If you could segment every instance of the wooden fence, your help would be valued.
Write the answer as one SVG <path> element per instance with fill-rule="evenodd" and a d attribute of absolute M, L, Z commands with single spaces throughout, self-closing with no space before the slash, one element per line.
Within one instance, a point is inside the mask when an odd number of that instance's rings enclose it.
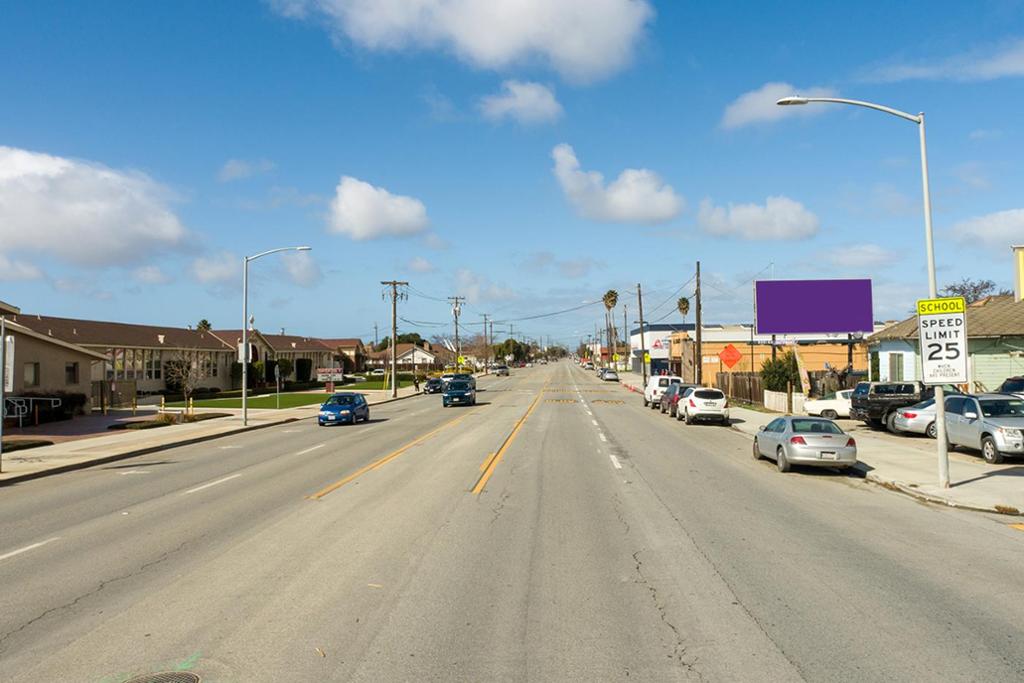
<path fill-rule="evenodd" d="M 722 391 L 730 398 L 758 405 L 763 404 L 763 384 L 760 375 L 756 373 L 738 372 L 721 372 L 716 374 L 715 386 Z"/>

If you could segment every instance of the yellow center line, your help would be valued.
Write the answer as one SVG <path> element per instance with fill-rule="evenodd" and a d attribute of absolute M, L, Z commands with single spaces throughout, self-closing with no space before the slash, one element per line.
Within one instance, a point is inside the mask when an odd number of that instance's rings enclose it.
<path fill-rule="evenodd" d="M 1009 526 L 1017 530 L 1024 531 L 1024 524 L 1010 524 Z"/>
<path fill-rule="evenodd" d="M 306 498 L 310 500 L 318 500 L 366 473 L 382 466 L 441 431 L 456 424 L 480 409 L 475 409 L 455 418 L 420 436 L 385 456 L 361 468 L 355 472 L 331 484 Z"/>
<path fill-rule="evenodd" d="M 542 388 L 524 414 L 516 424 L 497 452 L 489 455 L 481 465 L 482 473 L 471 491 L 475 495 L 479 495 L 484 489 L 507 450 L 515 439 L 518 433 L 538 404 L 541 397 L 546 389 Z"/>

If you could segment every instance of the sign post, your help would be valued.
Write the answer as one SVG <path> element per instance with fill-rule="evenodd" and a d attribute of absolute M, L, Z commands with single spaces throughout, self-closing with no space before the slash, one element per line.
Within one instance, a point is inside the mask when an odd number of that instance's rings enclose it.
<path fill-rule="evenodd" d="M 968 382 L 967 362 L 968 344 L 966 324 L 966 303 L 962 297 L 918 300 L 917 306 L 920 353 L 922 361 L 922 383 L 935 387 L 936 431 L 939 477 L 939 485 L 944 488 L 949 488 L 948 446 L 946 432 L 943 384 L 959 384 Z"/>
<path fill-rule="evenodd" d="M 7 391 L 13 393 L 14 342 L 13 335 L 9 340 L 6 334 L 6 320 L 4 316 L 0 316 L 0 472 L 2 472 L 3 439 L 3 425 L 5 416 L 6 396 Z"/>

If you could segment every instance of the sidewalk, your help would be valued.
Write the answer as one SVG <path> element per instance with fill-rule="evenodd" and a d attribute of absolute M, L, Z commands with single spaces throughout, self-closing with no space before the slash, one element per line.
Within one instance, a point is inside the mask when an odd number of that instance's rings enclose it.
<path fill-rule="evenodd" d="M 241 410 L 227 409 L 196 409 L 196 412 L 220 412 L 233 414 L 228 417 L 145 430 L 127 430 L 13 452 L 3 456 L 3 470 L 0 474 L 0 486 L 14 482 L 105 463 L 176 447 L 223 437 L 242 432 L 314 417 L 319 406 L 314 404 L 290 409 L 249 409 L 248 427 L 242 425 Z M 391 399 L 389 395 L 367 395 L 370 406 L 377 405 L 417 395 L 410 389 L 399 391 L 399 399 Z"/>
<path fill-rule="evenodd" d="M 951 488 L 943 489 L 937 485 L 938 473 L 937 458 L 932 440 L 910 438 L 859 428 L 848 429 L 845 421 L 840 421 L 842 426 L 852 432 L 857 441 L 859 462 L 857 468 L 867 480 L 930 502 L 983 511 L 1010 514 L 1024 514 L 1024 464 L 989 465 L 972 453 L 950 453 Z M 731 405 L 732 428 L 753 437 L 761 427 L 782 414 L 762 412 Z M 621 383 L 629 390 L 638 392 L 642 379 L 623 372 Z"/>

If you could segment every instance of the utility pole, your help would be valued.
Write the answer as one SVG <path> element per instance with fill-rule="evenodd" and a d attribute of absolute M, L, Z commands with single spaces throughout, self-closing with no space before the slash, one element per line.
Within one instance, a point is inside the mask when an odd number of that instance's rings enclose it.
<path fill-rule="evenodd" d="M 375 321 L 374 326 L 374 347 L 378 346 L 379 344 L 378 329 L 378 325 Z"/>
<path fill-rule="evenodd" d="M 639 317 L 641 344 L 641 359 L 643 382 L 643 387 L 645 391 L 648 379 L 646 358 L 647 352 L 645 341 L 644 322 L 643 318 L 642 295 L 641 285 L 637 282 L 637 293 L 638 299 Z"/>
<path fill-rule="evenodd" d="M 396 398 L 398 386 L 397 375 L 397 301 L 399 297 L 405 298 L 407 295 L 404 291 L 398 292 L 398 286 L 406 287 L 409 283 L 406 281 L 396 281 L 382 281 L 381 284 L 392 288 L 390 293 L 392 305 L 392 328 L 390 344 L 391 348 L 391 374 L 392 390 L 391 394 L 392 398 Z"/>
<path fill-rule="evenodd" d="M 7 360 L 6 356 L 7 352 L 6 323 L 5 316 L 0 315 L 0 473 L 2 469 L 3 444 L 2 440 L 3 434 L 3 425 L 5 414 L 5 393 L 6 383 L 9 381 L 13 382 L 13 378 L 9 379 L 6 375 Z"/>
<path fill-rule="evenodd" d="M 483 326 L 484 343 L 486 348 L 485 367 L 485 375 L 489 374 L 489 370 L 491 350 L 490 344 L 488 341 L 487 329 L 488 321 L 488 314 L 481 314 L 484 319 Z"/>
<path fill-rule="evenodd" d="M 628 331 L 627 316 L 627 306 L 624 302 L 623 307 L 623 330 L 625 337 L 626 352 L 627 358 L 631 357 L 631 337 Z M 628 368 L 628 362 L 627 364 L 627 370 Z"/>
<path fill-rule="evenodd" d="M 700 261 L 696 262 L 696 284 L 695 295 L 696 303 L 695 328 L 696 338 L 695 383 L 699 385 L 703 383 L 703 376 L 702 367 L 703 363 L 702 346 L 702 311 L 701 288 Z"/>
<path fill-rule="evenodd" d="M 459 325 L 459 317 L 461 313 L 461 303 L 465 301 L 465 297 L 457 296 L 452 296 L 447 298 L 452 304 L 452 310 L 454 318 L 455 328 L 456 364 L 456 371 L 461 370 L 461 364 L 459 359 L 462 357 L 461 349 Z"/>

